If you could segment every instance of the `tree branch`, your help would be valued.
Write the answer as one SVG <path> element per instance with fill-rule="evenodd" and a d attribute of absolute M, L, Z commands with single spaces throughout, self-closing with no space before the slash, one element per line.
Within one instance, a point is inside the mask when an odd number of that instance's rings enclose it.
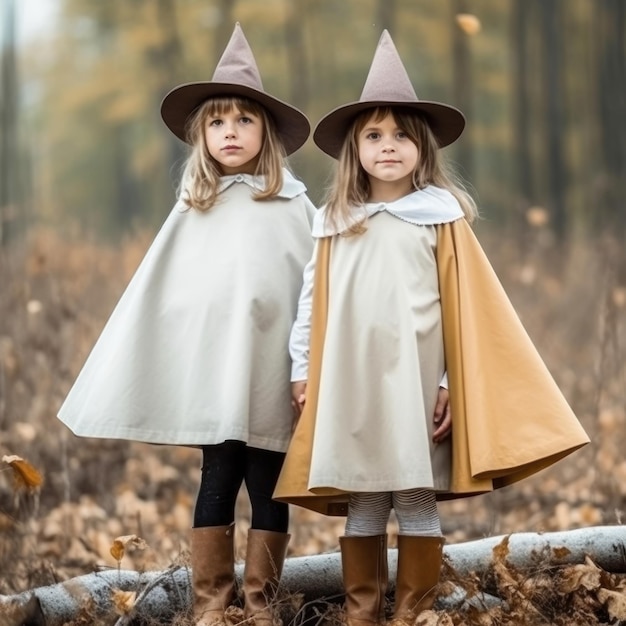
<path fill-rule="evenodd" d="M 28 591 L 13 596 L 0 596 L 0 626 L 60 626 L 81 616 L 97 617 L 102 623 L 131 623 L 136 617 L 166 622 L 189 608 L 191 596 L 191 576 L 188 567 L 180 566 L 160 572 L 144 572 L 108 570 L 77 577 L 61 583 Z M 614 573 L 626 573 L 626 526 L 605 526 L 550 533 L 516 533 L 445 546 L 444 554 L 449 565 L 460 578 L 475 572 L 484 577 L 486 587 L 480 597 L 469 601 L 461 588 L 457 588 L 447 596 L 438 600 L 438 607 L 453 606 L 457 608 L 465 603 L 483 607 L 492 606 L 499 602 L 488 582 L 493 560 L 493 550 L 508 538 L 508 562 L 512 567 L 531 570 L 539 566 L 583 564 L 587 555 L 603 570 Z M 312 606 L 339 602 L 343 597 L 340 556 L 338 552 L 320 555 L 289 558 L 285 563 L 281 585 L 284 594 L 300 594 L 304 602 Z M 113 590 L 137 592 L 138 598 L 126 617 L 116 615 L 112 595 Z M 397 550 L 391 548 L 388 552 L 390 588 L 393 592 L 397 562 Z M 243 564 L 237 564 L 235 573 L 240 584 L 243 571 Z"/>

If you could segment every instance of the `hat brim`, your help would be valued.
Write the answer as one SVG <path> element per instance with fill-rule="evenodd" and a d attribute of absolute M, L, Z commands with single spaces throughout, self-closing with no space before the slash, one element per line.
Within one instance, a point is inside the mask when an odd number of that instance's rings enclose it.
<path fill-rule="evenodd" d="M 266 108 L 274 120 L 279 135 L 283 143 L 286 155 L 290 155 L 300 148 L 306 141 L 310 133 L 310 124 L 306 116 L 296 108 L 281 101 L 265 93 L 244 85 L 232 83 L 220 83 L 207 81 L 183 84 L 171 90 L 164 98 L 161 104 L 161 115 L 163 120 L 172 133 L 184 142 L 189 143 L 186 134 L 186 124 L 191 114 L 208 98 L 223 96 L 241 96 L 256 101 Z"/>
<path fill-rule="evenodd" d="M 324 152 L 334 158 L 338 158 L 346 135 L 351 124 L 356 116 L 363 111 L 380 107 L 401 107 L 415 110 L 423 113 L 441 148 L 454 142 L 462 133 L 465 126 L 465 118 L 461 111 L 452 106 L 436 102 L 424 101 L 395 101 L 381 100 L 379 101 L 355 102 L 338 107 L 323 117 L 317 124 L 313 134 L 314 143 Z"/>

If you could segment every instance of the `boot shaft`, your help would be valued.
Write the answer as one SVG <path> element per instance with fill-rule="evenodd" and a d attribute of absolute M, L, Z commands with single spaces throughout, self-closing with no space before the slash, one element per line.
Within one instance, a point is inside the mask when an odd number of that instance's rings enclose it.
<path fill-rule="evenodd" d="M 348 626 L 370 626 L 384 623 L 384 614 L 385 596 L 388 583 L 387 534 L 365 537 L 341 537 L 340 542 L 343 578 L 345 591 L 345 608 Z"/>
<path fill-rule="evenodd" d="M 432 608 L 434 604 L 439 581 L 445 541 L 443 537 L 431 537 L 409 536 L 399 535 L 398 540 L 398 561 L 394 612 L 392 626 L 402 626 L 402 624 L 412 624 L 421 611 Z"/>
<path fill-rule="evenodd" d="M 203 626 L 223 622 L 224 611 L 234 601 L 236 594 L 234 568 L 234 524 L 226 526 L 193 528 L 191 532 L 191 555 L 193 598 L 193 614 L 198 624 Z"/>
<path fill-rule="evenodd" d="M 289 534 L 255 529 L 249 529 L 248 534 L 246 557 L 243 578 L 244 612 L 245 619 L 252 619 L 255 626 L 271 626 L 276 622 L 272 605 L 276 597 L 290 536 Z"/>

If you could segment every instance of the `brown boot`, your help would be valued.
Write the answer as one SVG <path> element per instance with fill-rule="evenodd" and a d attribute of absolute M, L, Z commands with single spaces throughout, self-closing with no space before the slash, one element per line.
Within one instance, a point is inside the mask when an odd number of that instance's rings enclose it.
<path fill-rule="evenodd" d="M 443 553 L 444 537 L 409 536 L 402 535 L 398 537 L 398 562 L 394 612 L 391 626 L 411 626 L 421 611 L 432 608 L 435 602 L 441 567 Z"/>
<path fill-rule="evenodd" d="M 251 620 L 254 626 L 273 626 L 280 623 L 279 619 L 275 618 L 272 603 L 276 597 L 290 535 L 283 533 L 254 529 L 250 529 L 248 533 L 247 548 L 243 578 L 244 610 L 244 616 L 246 620 Z"/>
<path fill-rule="evenodd" d="M 193 615 L 196 626 L 222 626 L 224 622 L 224 613 L 226 609 L 235 599 L 234 552 L 234 524 L 225 526 L 192 528 L 191 534 L 191 555 L 193 594 Z"/>
<path fill-rule="evenodd" d="M 384 611 L 385 597 L 388 581 L 387 550 L 387 534 L 365 537 L 340 537 L 340 542 L 345 599 L 346 623 L 350 626 L 372 626 L 384 624 Z"/>

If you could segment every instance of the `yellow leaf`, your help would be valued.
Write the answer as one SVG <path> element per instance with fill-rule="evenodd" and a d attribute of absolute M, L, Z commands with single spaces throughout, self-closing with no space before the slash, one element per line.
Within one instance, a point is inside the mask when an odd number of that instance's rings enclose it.
<path fill-rule="evenodd" d="M 13 471 L 14 486 L 16 490 L 25 489 L 34 490 L 41 486 L 43 482 L 42 474 L 32 465 L 17 455 L 4 455 L 1 460 L 9 465 Z"/>
<path fill-rule="evenodd" d="M 128 591 L 114 590 L 112 594 L 112 600 L 116 613 L 120 615 L 127 615 L 133 610 L 136 600 L 136 591 Z"/>
<path fill-rule="evenodd" d="M 476 35 L 481 29 L 481 22 L 475 15 L 467 13 L 460 13 L 456 15 L 456 21 L 459 26 L 464 33 L 471 36 Z"/>
<path fill-rule="evenodd" d="M 125 551 L 124 544 L 116 539 L 113 543 L 110 549 L 110 552 L 114 559 L 119 562 L 121 561 L 124 555 Z"/>
<path fill-rule="evenodd" d="M 127 548 L 131 547 L 135 549 L 144 550 L 147 546 L 146 541 L 134 534 L 132 535 L 120 536 L 115 539 L 110 549 L 110 552 L 114 559 L 120 562 L 124 555 Z"/>

